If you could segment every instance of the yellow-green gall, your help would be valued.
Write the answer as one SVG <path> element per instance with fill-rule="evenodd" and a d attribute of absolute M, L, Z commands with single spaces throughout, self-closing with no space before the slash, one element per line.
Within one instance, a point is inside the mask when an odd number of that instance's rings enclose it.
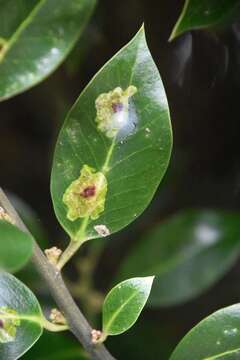
<path fill-rule="evenodd" d="M 17 327 L 21 324 L 20 320 L 16 311 L 5 306 L 1 306 L 3 307 L 0 307 L 0 343 L 6 343 L 14 341 L 16 337 Z"/>
<path fill-rule="evenodd" d="M 137 88 L 131 85 L 124 91 L 120 86 L 109 92 L 99 95 L 95 102 L 97 113 L 96 120 L 99 130 L 105 133 L 108 138 L 113 138 L 117 135 L 120 130 L 126 126 L 129 120 L 129 99 L 137 93 Z"/>
<path fill-rule="evenodd" d="M 70 185 L 66 190 L 63 196 L 63 201 L 68 209 L 67 214 L 67 218 L 72 221 L 74 221 L 79 218 L 89 217 L 94 220 L 98 218 L 100 214 L 104 211 L 106 195 L 107 191 L 107 180 L 104 174 L 100 172 L 97 172 L 92 168 L 87 165 L 84 165 L 80 172 L 80 176 L 77 180 L 73 181 Z"/>

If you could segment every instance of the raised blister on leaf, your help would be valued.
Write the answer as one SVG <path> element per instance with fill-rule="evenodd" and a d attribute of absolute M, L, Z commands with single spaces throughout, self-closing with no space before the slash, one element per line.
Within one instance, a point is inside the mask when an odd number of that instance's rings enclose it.
<path fill-rule="evenodd" d="M 129 99 L 137 93 L 137 87 L 130 85 L 125 91 L 121 87 L 117 87 L 113 90 L 102 94 L 98 96 L 95 103 L 97 112 L 96 121 L 98 125 L 98 129 L 104 133 L 110 138 L 114 138 L 120 131 L 126 128 L 130 127 L 134 125 L 130 118 L 129 109 Z"/>
<path fill-rule="evenodd" d="M 14 341 L 16 336 L 17 328 L 21 324 L 20 320 L 16 311 L 5 306 L 1 306 L 3 307 L 0 307 L 0 343 L 6 343 Z"/>
<path fill-rule="evenodd" d="M 100 172 L 95 172 L 95 170 L 87 165 L 84 165 L 80 173 L 80 177 L 76 180 L 72 182 L 65 192 L 63 196 L 63 200 L 64 204 L 68 207 L 67 218 L 72 221 L 74 221 L 79 218 L 89 217 L 92 219 L 97 219 L 104 210 L 106 196 L 107 190 L 107 182 L 106 178 L 104 174 Z"/>

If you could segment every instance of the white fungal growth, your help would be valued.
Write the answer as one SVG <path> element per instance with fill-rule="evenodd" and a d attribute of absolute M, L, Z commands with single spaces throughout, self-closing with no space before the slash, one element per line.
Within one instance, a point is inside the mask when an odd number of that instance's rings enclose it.
<path fill-rule="evenodd" d="M 112 138 L 116 137 L 120 130 L 121 130 L 128 126 L 130 114 L 129 107 L 129 99 L 137 93 L 137 87 L 130 85 L 125 91 L 121 87 L 117 87 L 113 90 L 103 94 L 99 95 L 95 102 L 96 109 L 97 111 L 96 122 L 98 125 L 98 129 L 104 133 L 107 137 Z"/>
<path fill-rule="evenodd" d="M 105 237 L 110 235 L 110 230 L 104 225 L 98 225 L 94 226 L 95 231 L 100 235 L 100 236 Z"/>

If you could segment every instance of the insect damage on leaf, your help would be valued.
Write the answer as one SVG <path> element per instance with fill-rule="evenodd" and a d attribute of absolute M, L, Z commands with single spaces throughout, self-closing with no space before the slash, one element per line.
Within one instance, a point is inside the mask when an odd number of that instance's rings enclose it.
<path fill-rule="evenodd" d="M 99 95 L 95 102 L 97 112 L 96 121 L 99 130 L 103 132 L 109 138 L 113 138 L 117 136 L 120 131 L 126 128 L 128 133 L 134 123 L 130 118 L 129 103 L 130 98 L 137 93 L 137 87 L 130 85 L 125 91 L 121 87 L 117 87 L 113 90 L 106 93 Z"/>
<path fill-rule="evenodd" d="M 12 342 L 14 341 L 16 337 L 17 327 L 20 326 L 20 320 L 16 311 L 7 307 L 3 306 L 1 307 L 0 308 L 0 343 L 5 343 Z"/>
<path fill-rule="evenodd" d="M 70 185 L 66 190 L 63 196 L 63 201 L 68 209 L 67 214 L 67 218 L 72 221 L 74 221 L 79 218 L 89 217 L 94 220 L 98 218 L 100 214 L 104 211 L 106 195 L 107 191 L 107 180 L 103 173 L 99 172 L 87 165 L 84 165 L 80 172 L 80 176 L 77 180 L 73 181 Z"/>

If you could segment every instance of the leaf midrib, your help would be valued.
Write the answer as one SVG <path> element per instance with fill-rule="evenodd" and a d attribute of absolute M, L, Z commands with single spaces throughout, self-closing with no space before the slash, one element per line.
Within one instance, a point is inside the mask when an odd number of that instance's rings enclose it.
<path fill-rule="evenodd" d="M 25 19 L 18 27 L 12 35 L 9 40 L 5 42 L 5 46 L 0 54 L 0 64 L 2 63 L 5 58 L 6 55 L 12 47 L 12 46 L 18 39 L 21 34 L 32 21 L 32 20 L 44 4 L 45 4 L 46 0 L 40 0 L 33 8 Z"/>
<path fill-rule="evenodd" d="M 214 360 L 223 356 L 235 353 L 235 352 L 239 352 L 240 351 L 240 347 L 232 350 L 231 350 L 221 353 L 220 353 L 216 355 L 211 356 L 206 358 L 202 358 L 202 360 Z"/>
<path fill-rule="evenodd" d="M 121 312 L 124 307 L 138 294 L 138 290 L 134 290 L 136 291 L 123 303 L 113 315 L 108 323 L 104 328 L 104 333 L 108 334 L 108 330 L 111 326 L 115 320 Z"/>
<path fill-rule="evenodd" d="M 112 169 L 109 169 L 109 164 L 111 160 L 112 155 L 114 151 L 116 143 L 114 139 L 109 147 L 109 148 L 106 155 L 105 160 L 100 170 L 104 175 L 108 175 L 106 174 Z M 128 86 L 132 85 L 133 75 L 134 75 L 134 71 L 136 64 L 138 55 L 139 47 L 139 41 L 138 43 L 136 53 L 133 63 L 132 68 L 130 75 L 129 82 Z M 77 239 L 76 239 L 78 242 L 78 235 L 79 233 L 83 235 L 83 238 L 85 237 L 85 230 L 87 229 L 89 222 L 89 217 L 86 222 L 83 222 L 78 230 L 76 235 Z M 88 240 L 89 239 L 79 239 L 83 242 Z M 136 36 L 137 36 L 140 34 L 138 33 Z M 118 54 L 118 53 L 115 56 L 115 58 Z"/>
<path fill-rule="evenodd" d="M 1 314 L 0 312 L 0 319 L 2 320 L 6 320 L 10 319 L 15 320 L 23 320 L 39 324 L 42 328 L 43 327 L 43 323 L 42 318 L 41 316 L 37 317 L 38 316 L 32 316 L 20 314 L 21 315 L 9 314 Z"/>

